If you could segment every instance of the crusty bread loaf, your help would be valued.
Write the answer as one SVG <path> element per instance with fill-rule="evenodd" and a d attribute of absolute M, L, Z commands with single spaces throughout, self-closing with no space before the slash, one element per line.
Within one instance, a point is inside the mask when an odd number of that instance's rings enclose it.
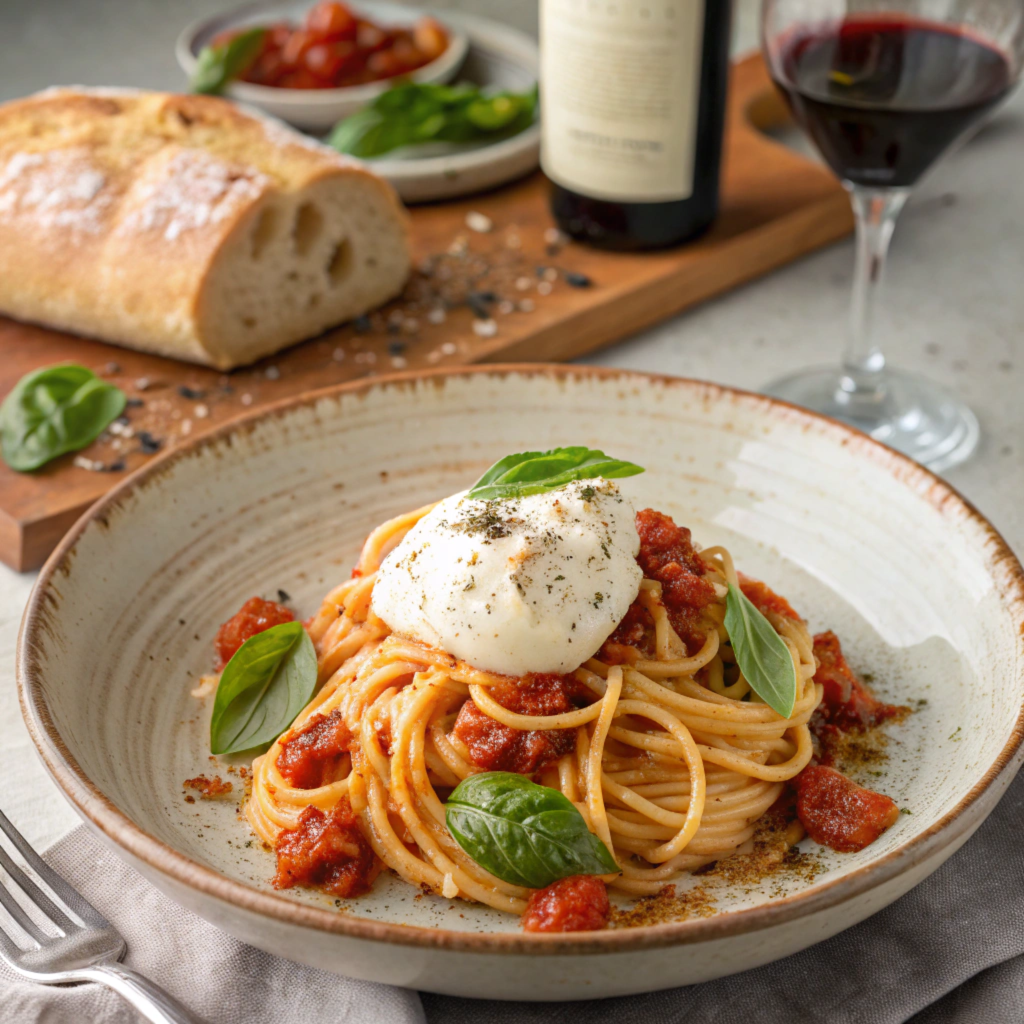
<path fill-rule="evenodd" d="M 211 97 L 112 90 L 56 89 L 0 106 L 0 312 L 132 347 L 226 369 L 249 363 L 380 305 L 400 291 L 410 268 L 406 216 L 391 186 L 361 166 L 280 125 L 242 112 L 225 100 Z"/>

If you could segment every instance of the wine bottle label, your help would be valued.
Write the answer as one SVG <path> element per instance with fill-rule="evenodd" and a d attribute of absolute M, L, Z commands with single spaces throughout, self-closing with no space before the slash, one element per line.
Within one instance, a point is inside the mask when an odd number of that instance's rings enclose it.
<path fill-rule="evenodd" d="M 705 3 L 729 0 L 541 0 L 541 71 L 542 167 L 549 178 L 566 188 L 593 198 L 617 202 L 658 202 L 686 199 L 692 194 L 695 144 L 699 100 Z"/>

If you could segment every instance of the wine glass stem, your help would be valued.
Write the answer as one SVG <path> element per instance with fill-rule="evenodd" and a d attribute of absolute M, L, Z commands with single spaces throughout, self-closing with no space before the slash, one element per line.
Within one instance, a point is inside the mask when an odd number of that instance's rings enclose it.
<path fill-rule="evenodd" d="M 885 400 L 885 357 L 875 338 L 875 320 L 881 297 L 886 258 L 897 217 L 910 193 L 905 189 L 874 189 L 848 184 L 856 224 L 856 259 L 847 344 L 843 359 L 843 372 L 836 400 L 856 415 L 858 407 L 867 413 L 869 406 L 877 407 Z"/>

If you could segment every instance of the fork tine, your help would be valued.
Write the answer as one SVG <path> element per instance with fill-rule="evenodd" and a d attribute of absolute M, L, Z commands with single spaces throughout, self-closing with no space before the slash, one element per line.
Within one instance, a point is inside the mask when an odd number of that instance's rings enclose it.
<path fill-rule="evenodd" d="M 77 926 L 47 897 L 9 856 L 4 849 L 0 846 L 0 865 L 30 901 L 64 933 L 77 930 Z M 22 928 L 38 941 L 42 942 L 47 936 L 22 910 L 16 899 L 0 880 L 0 902 Z"/>
<path fill-rule="evenodd" d="M 10 937 L 6 932 L 3 927 L 0 927 L 0 959 L 3 959 L 13 966 L 15 961 L 24 952 Z"/>
<path fill-rule="evenodd" d="M 31 937 L 36 943 L 41 944 L 49 938 L 45 932 L 30 918 L 4 884 L 0 880 L 0 903 L 21 929 Z"/>
<path fill-rule="evenodd" d="M 109 926 L 109 922 L 76 890 L 46 864 L 4 814 L 0 810 L 0 828 L 30 866 L 66 906 L 89 926 L 104 928 Z M 0 862 L 29 898 L 56 924 L 64 931 L 74 930 L 78 927 L 37 887 L 0 847 Z"/>

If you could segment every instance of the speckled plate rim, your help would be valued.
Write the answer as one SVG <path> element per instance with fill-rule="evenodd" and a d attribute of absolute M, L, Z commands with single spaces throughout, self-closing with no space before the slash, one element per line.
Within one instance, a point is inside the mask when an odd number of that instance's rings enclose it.
<path fill-rule="evenodd" d="M 229 878 L 189 858 L 140 828 L 94 785 L 67 748 L 50 715 L 41 690 L 43 671 L 34 658 L 42 614 L 54 577 L 71 573 L 76 543 L 93 523 L 107 524 L 109 515 L 133 492 L 164 476 L 183 458 L 236 432 L 251 430 L 264 419 L 280 417 L 325 398 L 432 380 L 441 385 L 446 378 L 476 375 L 592 379 L 687 390 L 704 400 L 731 402 L 794 423 L 857 450 L 857 454 L 884 469 L 944 514 L 961 514 L 986 536 L 989 552 L 986 567 L 1004 606 L 1024 624 L 1024 569 L 1003 538 L 979 511 L 950 485 L 920 465 L 842 423 L 762 395 L 697 380 L 599 367 L 546 364 L 484 364 L 382 375 L 296 396 L 234 419 L 169 452 L 131 474 L 78 520 L 43 566 L 26 608 L 18 640 L 16 669 L 19 698 L 25 723 L 46 768 L 79 814 L 124 851 L 179 884 L 246 911 L 295 926 L 391 944 L 491 954 L 566 955 L 616 953 L 715 940 L 772 927 L 829 908 L 879 886 L 944 848 L 978 823 L 966 813 L 1005 771 L 1012 778 L 1024 753 L 1024 704 L 1002 750 L 972 789 L 941 819 L 879 860 L 840 877 L 764 905 L 686 921 L 580 934 L 470 933 L 368 920 L 302 904 Z M 1018 672 L 1024 675 L 1024 637 L 1018 632 Z"/>

